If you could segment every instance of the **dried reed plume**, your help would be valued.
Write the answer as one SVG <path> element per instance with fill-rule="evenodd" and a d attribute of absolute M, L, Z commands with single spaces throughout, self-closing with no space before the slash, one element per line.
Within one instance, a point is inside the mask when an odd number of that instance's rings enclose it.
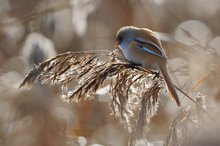
<path fill-rule="evenodd" d="M 169 146 L 173 145 L 177 146 L 188 145 L 199 145 L 197 144 L 189 144 L 192 140 L 194 138 L 189 138 L 191 132 L 192 133 L 196 134 L 196 132 L 197 130 L 202 127 L 202 122 L 204 122 L 203 118 L 209 119 L 213 119 L 206 110 L 206 107 L 204 99 L 205 96 L 201 94 L 197 94 L 199 95 L 196 98 L 196 104 L 193 105 L 188 107 L 178 114 L 178 115 L 173 121 L 170 127 L 170 130 L 168 135 L 164 144 L 164 146 Z"/>
<path fill-rule="evenodd" d="M 27 85 L 31 85 L 35 83 L 46 84 L 57 84 L 61 85 L 62 92 L 61 99 L 68 102 L 73 100 L 77 102 L 81 100 L 91 99 L 95 97 L 97 88 L 98 89 L 104 84 L 110 84 L 111 89 L 110 91 L 111 97 L 110 104 L 114 117 L 120 121 L 128 130 L 131 134 L 130 145 L 135 145 L 136 140 L 141 139 L 146 139 L 146 134 L 149 129 L 149 124 L 151 119 L 156 113 L 158 105 L 158 97 L 161 86 L 161 77 L 156 78 L 153 72 L 131 64 L 125 60 L 123 58 L 117 50 L 110 53 L 105 51 L 72 52 L 61 54 L 38 65 L 29 73 L 21 84 L 20 87 Z M 75 83 L 72 91 L 68 88 L 71 82 Z"/>

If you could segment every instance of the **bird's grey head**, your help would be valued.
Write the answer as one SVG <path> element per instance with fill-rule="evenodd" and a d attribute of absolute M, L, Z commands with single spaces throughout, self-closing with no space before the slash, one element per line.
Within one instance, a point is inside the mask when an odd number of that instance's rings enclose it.
<path fill-rule="evenodd" d="M 139 29 L 138 28 L 133 26 L 126 26 L 121 28 L 120 28 L 117 33 L 116 36 L 116 44 L 120 45 L 123 41 L 128 41 L 128 42 L 132 40 L 135 36 L 135 31 Z"/>

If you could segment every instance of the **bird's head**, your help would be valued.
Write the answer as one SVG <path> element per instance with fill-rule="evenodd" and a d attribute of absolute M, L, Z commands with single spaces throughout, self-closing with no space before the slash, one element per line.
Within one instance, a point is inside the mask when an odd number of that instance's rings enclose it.
<path fill-rule="evenodd" d="M 132 40 L 135 35 L 135 31 L 139 30 L 138 29 L 137 27 L 131 26 L 126 26 L 121 28 L 120 28 L 117 33 L 116 35 L 116 39 L 115 48 L 119 46 L 123 41 L 130 41 L 130 39 Z"/>

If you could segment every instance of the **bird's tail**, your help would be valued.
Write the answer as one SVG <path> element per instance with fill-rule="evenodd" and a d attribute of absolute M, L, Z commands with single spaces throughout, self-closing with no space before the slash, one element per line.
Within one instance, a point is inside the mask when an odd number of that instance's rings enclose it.
<path fill-rule="evenodd" d="M 170 94 L 171 94 L 172 97 L 176 102 L 178 106 L 181 106 L 181 104 L 178 96 L 174 86 L 168 74 L 167 69 L 167 68 L 163 66 L 161 67 L 159 66 L 160 71 L 162 74 L 165 81 Z"/>

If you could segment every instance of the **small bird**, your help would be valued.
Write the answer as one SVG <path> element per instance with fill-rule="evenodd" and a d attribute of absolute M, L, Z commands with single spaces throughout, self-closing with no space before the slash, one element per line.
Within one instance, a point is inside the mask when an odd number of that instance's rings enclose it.
<path fill-rule="evenodd" d="M 119 29 L 116 35 L 116 44 L 115 46 L 121 49 L 126 59 L 131 62 L 131 63 L 140 65 L 146 69 L 157 70 L 161 73 L 166 83 L 169 92 L 176 102 L 178 106 L 181 106 L 181 104 L 176 91 L 167 71 L 167 63 L 168 59 L 164 50 L 163 49 L 160 41 L 154 32 L 148 29 L 144 28 L 139 28 L 132 26 L 126 26 Z"/>

